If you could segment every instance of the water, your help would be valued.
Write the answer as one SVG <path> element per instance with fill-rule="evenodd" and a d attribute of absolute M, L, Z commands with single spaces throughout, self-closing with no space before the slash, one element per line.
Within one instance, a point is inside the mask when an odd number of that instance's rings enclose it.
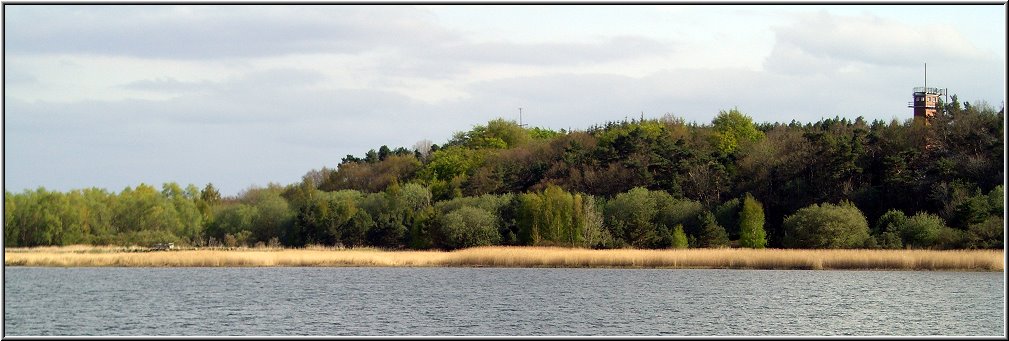
<path fill-rule="evenodd" d="M 1005 335 L 1004 279 L 1002 273 L 958 272 L 591 269 L 422 268 L 43 268 L 5 267 L 4 335 L 331 335 L 875 335 Z"/>

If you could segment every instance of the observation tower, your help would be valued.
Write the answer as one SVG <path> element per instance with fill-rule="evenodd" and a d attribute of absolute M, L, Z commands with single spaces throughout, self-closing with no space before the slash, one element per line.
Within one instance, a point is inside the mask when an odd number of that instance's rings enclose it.
<path fill-rule="evenodd" d="M 947 90 L 933 87 L 927 87 L 927 65 L 926 63 L 925 81 L 922 87 L 913 87 L 913 101 L 908 103 L 908 107 L 913 109 L 913 116 L 915 119 L 924 118 L 926 123 L 934 117 L 937 111 L 939 103 L 939 97 L 947 95 Z"/>

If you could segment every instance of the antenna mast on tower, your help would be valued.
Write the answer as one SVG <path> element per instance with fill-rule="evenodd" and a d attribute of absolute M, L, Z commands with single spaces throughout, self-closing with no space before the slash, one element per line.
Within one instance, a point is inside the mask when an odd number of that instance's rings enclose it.
<path fill-rule="evenodd" d="M 520 127 L 524 127 L 526 125 L 522 123 L 522 107 L 520 107 L 518 108 L 519 112 L 519 125 Z"/>

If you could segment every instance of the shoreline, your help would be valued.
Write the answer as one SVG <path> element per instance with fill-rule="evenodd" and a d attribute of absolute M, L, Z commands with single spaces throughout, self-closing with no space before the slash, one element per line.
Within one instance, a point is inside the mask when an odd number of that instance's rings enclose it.
<path fill-rule="evenodd" d="M 5 249 L 4 265 L 32 267 L 456 267 L 666 269 L 869 270 L 1004 271 L 1004 250 L 874 250 L 852 249 L 681 249 L 654 250 L 622 249 L 600 250 L 552 247 L 491 246 L 448 251 L 387 251 L 375 249 L 337 249 L 333 248 L 277 249 L 242 248 L 227 250 L 216 249 L 148 251 L 141 248 L 70 246 L 66 247 L 22 248 Z"/>

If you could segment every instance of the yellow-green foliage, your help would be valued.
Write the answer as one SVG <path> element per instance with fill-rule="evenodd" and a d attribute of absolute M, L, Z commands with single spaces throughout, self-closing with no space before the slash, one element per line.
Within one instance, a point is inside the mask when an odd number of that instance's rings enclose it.
<path fill-rule="evenodd" d="M 764 213 L 762 205 L 748 193 L 744 198 L 738 220 L 739 222 L 740 237 L 739 242 L 741 246 L 753 248 L 764 248 L 766 245 L 766 234 L 764 230 Z"/>
<path fill-rule="evenodd" d="M 621 249 L 601 250 L 548 247 L 478 247 L 447 252 L 433 251 L 384 251 L 373 249 L 342 249 L 319 247 L 299 249 L 274 249 L 192 250 L 148 252 L 144 249 L 102 247 L 73 246 L 68 247 L 18 248 L 5 250 L 5 266 L 61 266 L 194 267 L 250 266 L 255 267 L 286 266 L 379 266 L 412 267 L 490 266 L 497 267 L 609 267 L 632 268 L 728 268 L 751 269 L 861 269 L 1002 271 L 1004 267 L 1004 252 L 1000 250 L 965 250 L 949 251 L 927 250 L 846 250 L 750 249 L 679 249 L 657 250 Z"/>
<path fill-rule="evenodd" d="M 736 109 L 726 111 L 720 111 L 713 121 L 714 133 L 712 136 L 714 144 L 721 151 L 725 154 L 730 154 L 737 150 L 743 144 L 758 140 L 764 137 L 764 134 L 755 127 L 750 117 L 743 114 Z"/>

